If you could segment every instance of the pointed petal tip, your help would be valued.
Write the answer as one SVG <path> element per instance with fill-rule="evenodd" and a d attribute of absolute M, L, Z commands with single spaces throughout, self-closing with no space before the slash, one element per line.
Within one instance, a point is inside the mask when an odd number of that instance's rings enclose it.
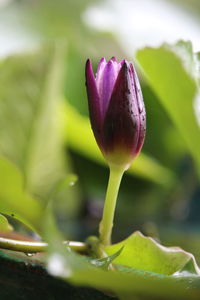
<path fill-rule="evenodd" d="M 86 63 L 86 64 L 91 63 L 91 62 L 90 58 L 87 58 Z"/>
<path fill-rule="evenodd" d="M 86 72 L 90 69 L 92 69 L 92 63 L 90 59 L 88 58 L 86 61 Z"/>
<path fill-rule="evenodd" d="M 113 57 L 107 62 L 106 66 L 110 69 L 113 69 L 114 70 L 117 75 L 119 71 L 119 70 L 121 67 L 121 66 L 118 62 L 116 58 L 117 57 Z"/>
<path fill-rule="evenodd" d="M 135 71 L 133 63 L 130 63 L 130 70 L 134 75 L 134 69 Z"/>
<path fill-rule="evenodd" d="M 130 66 L 130 62 L 129 62 L 126 60 L 124 60 L 124 64 L 128 67 Z"/>
<path fill-rule="evenodd" d="M 114 56 L 109 60 L 116 62 L 118 62 L 115 56 Z"/>
<path fill-rule="evenodd" d="M 99 62 L 99 64 L 104 63 L 106 63 L 107 62 L 105 58 L 106 57 L 102 57 Z"/>
<path fill-rule="evenodd" d="M 107 62 L 107 66 L 109 66 L 114 65 L 114 61 L 111 59 Z"/>
<path fill-rule="evenodd" d="M 105 67 L 107 63 L 105 57 L 102 57 L 99 62 L 98 65 L 96 73 L 96 76 L 97 84 L 101 78 L 102 75 Z"/>
<path fill-rule="evenodd" d="M 127 72 L 129 69 L 130 65 L 128 61 L 126 60 L 122 60 L 120 64 L 121 64 L 121 70 Z"/>
<path fill-rule="evenodd" d="M 124 59 L 118 64 L 120 65 L 120 69 L 126 71 L 128 70 L 130 65 L 128 61 Z"/>
<path fill-rule="evenodd" d="M 92 78 L 94 78 L 93 68 L 92 67 L 92 63 L 90 59 L 87 59 L 85 68 L 86 84 L 92 80 Z"/>

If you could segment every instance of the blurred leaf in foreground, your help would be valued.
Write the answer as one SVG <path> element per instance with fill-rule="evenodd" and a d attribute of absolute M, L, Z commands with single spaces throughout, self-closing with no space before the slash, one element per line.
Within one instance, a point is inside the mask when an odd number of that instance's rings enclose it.
<path fill-rule="evenodd" d="M 190 44 L 186 42 L 179 42 L 176 46 L 172 46 L 165 44 L 159 48 L 148 48 L 148 47 L 138 51 L 136 56 L 150 85 L 158 96 L 158 98 L 163 105 L 179 131 L 179 132 L 183 137 L 191 153 L 200 167 L 200 129 L 198 121 L 196 117 L 196 112 L 194 107 L 196 99 L 199 95 L 199 90 L 196 78 L 196 74 L 195 57 L 192 51 L 192 48 Z"/>
<path fill-rule="evenodd" d="M 63 62 L 66 47 L 61 44 L 56 45 L 50 45 L 28 54 L 24 54 L 13 56 L 1 61 L 0 68 L 0 153 L 8 158 L 20 168 L 25 178 L 25 185 L 27 190 L 31 193 L 38 196 L 43 199 L 48 198 L 52 190 L 59 180 L 65 177 L 66 167 L 66 163 L 62 147 L 62 141 L 60 135 L 60 126 L 58 113 L 58 106 L 61 90 Z"/>
<path fill-rule="evenodd" d="M 13 228 L 9 223 L 6 217 L 0 214 L 0 232 L 9 232 L 13 230 Z"/>
<path fill-rule="evenodd" d="M 78 208 L 77 203 L 78 197 L 76 189 L 62 189 L 62 192 L 55 194 L 55 190 L 59 184 L 67 178 L 67 173 L 70 168 L 64 151 L 64 147 L 61 132 L 61 123 L 59 117 L 59 99 L 61 99 L 61 89 L 62 85 L 64 61 L 66 50 L 65 43 L 51 43 L 29 53 L 25 53 L 11 56 L 1 61 L 0 66 L 0 154 L 8 159 L 18 167 L 21 172 L 20 176 L 24 178 L 23 184 L 26 191 L 38 200 L 43 200 L 46 202 L 54 196 L 58 204 L 58 211 L 61 207 L 61 213 L 73 217 Z M 11 211 L 27 224 L 28 220 L 34 226 L 39 226 L 38 218 L 34 217 L 34 209 L 23 203 L 25 197 L 18 197 L 18 200 L 12 199 L 12 206 L 9 197 L 2 197 L 0 208 L 0 212 L 6 210 L 9 215 Z M 3 184 L 1 193 L 10 193 L 10 188 Z M 3 169 L 0 168 L 0 176 L 4 176 Z M 13 185 L 17 186 L 18 180 Z M 24 207 L 22 212 L 21 206 Z"/>
<path fill-rule="evenodd" d="M 26 192 L 24 188 L 24 184 L 22 175 L 18 169 L 6 159 L 0 158 L 0 212 L 16 218 L 21 221 L 33 230 L 40 231 L 40 226 L 44 210 L 42 206 L 38 201 L 34 199 Z"/>

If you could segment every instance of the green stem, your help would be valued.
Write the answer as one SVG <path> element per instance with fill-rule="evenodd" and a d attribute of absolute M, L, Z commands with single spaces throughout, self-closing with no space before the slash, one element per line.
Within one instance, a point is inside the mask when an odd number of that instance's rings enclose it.
<path fill-rule="evenodd" d="M 99 228 L 100 238 L 100 242 L 105 246 L 110 245 L 111 241 L 111 236 L 113 224 L 114 214 L 115 212 L 116 202 L 121 181 L 124 172 L 124 168 L 114 167 L 116 166 L 111 166 L 110 169 L 110 174 L 109 179 L 106 196 L 104 207 L 103 215 Z"/>
<path fill-rule="evenodd" d="M 16 251 L 27 253 L 32 253 L 43 252 L 47 250 L 48 244 L 49 243 L 42 242 L 22 241 L 4 238 L 2 237 L 0 237 L 0 248 L 3 249 L 11 250 Z M 88 248 L 86 244 L 82 242 L 70 241 L 64 241 L 63 244 L 67 246 L 65 247 L 69 247 L 75 251 L 80 252 L 85 252 L 89 249 L 86 248 Z"/>

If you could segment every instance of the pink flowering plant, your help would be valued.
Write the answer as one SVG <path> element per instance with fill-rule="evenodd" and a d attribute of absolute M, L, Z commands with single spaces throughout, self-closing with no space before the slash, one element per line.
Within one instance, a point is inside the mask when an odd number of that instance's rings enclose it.
<path fill-rule="evenodd" d="M 86 83 L 90 116 L 92 128 L 97 142 L 110 168 L 110 175 L 103 216 L 100 226 L 100 240 L 105 245 L 109 245 L 111 241 L 111 232 L 117 195 L 123 172 L 128 169 L 133 160 L 139 153 L 142 147 L 144 140 L 146 128 L 146 114 L 141 89 L 137 75 L 132 63 L 123 60 L 120 62 L 114 57 L 107 62 L 103 57 L 99 63 L 95 78 L 92 68 L 91 60 L 88 60 L 86 64 Z"/>
<path fill-rule="evenodd" d="M 112 232 L 117 199 L 122 177 L 126 173 L 147 179 L 160 191 L 162 186 L 168 191 L 176 186 L 178 194 L 179 188 L 175 175 L 156 160 L 141 151 L 146 133 L 146 110 L 157 119 L 162 118 L 155 109 L 145 88 L 147 83 L 154 101 L 158 100 L 167 111 L 167 121 L 171 120 L 178 132 L 178 136 L 182 137 L 179 155 L 185 145 L 197 166 L 200 166 L 199 146 L 200 136 L 198 118 L 194 111 L 194 101 L 198 102 L 199 92 L 199 72 L 194 74 L 187 68 L 192 56 L 196 71 L 199 55 L 193 53 L 191 44 L 182 41 L 174 46 L 164 45 L 158 48 L 145 48 L 138 51 L 136 57 L 142 80 L 140 85 L 135 64 L 124 59 L 119 61 L 115 56 L 108 60 L 101 58 L 95 71 L 92 66 L 92 61 L 88 59 L 85 66 L 86 92 L 88 100 L 89 118 L 83 115 L 69 102 L 61 91 L 60 86 L 65 58 L 65 46 L 51 46 L 23 56 L 14 56 L 4 60 L 0 66 L 1 105 L 0 122 L 0 246 L 0 260 L 2 251 L 11 258 L 13 252 L 17 252 L 17 259 L 24 261 L 24 253 L 32 258 L 26 257 L 26 263 L 31 267 L 35 257 L 43 271 L 53 276 L 58 277 L 76 286 L 84 286 L 98 290 L 100 299 L 108 299 L 112 296 L 121 300 L 133 300 L 158 299 L 177 300 L 200 300 L 200 270 L 193 254 L 178 247 L 167 247 L 160 244 L 159 235 L 155 235 L 157 239 L 144 235 L 139 231 L 134 231 L 137 225 L 133 225 L 132 234 L 124 239 L 113 243 Z M 63 233 L 59 221 L 65 218 L 70 224 L 70 217 L 73 213 L 79 191 L 76 187 L 77 176 L 72 172 L 73 168 L 69 162 L 70 153 L 65 152 L 67 148 L 109 168 L 109 177 L 107 190 L 98 228 L 90 231 L 96 234 L 76 242 L 69 238 L 72 234 Z M 162 126 L 157 127 L 157 134 L 152 149 L 157 150 L 162 139 Z M 79 90 L 78 84 L 84 89 L 84 80 L 74 83 L 75 89 Z M 173 149 L 178 148 L 177 138 L 173 136 Z M 31 232 L 31 238 L 27 241 L 24 236 L 24 232 Z M 16 234 L 18 228 L 24 228 L 20 233 L 20 239 Z M 147 134 L 152 135 L 152 128 L 150 124 Z M 80 63 L 82 75 L 85 65 Z M 92 175 L 98 179 L 96 172 Z M 66 148 L 63 152 L 63 142 Z M 131 216 L 129 223 L 133 224 Z M 124 218 L 130 219 L 128 214 Z M 69 75 L 68 82 L 72 80 Z M 120 209 L 116 211 L 121 214 Z"/>

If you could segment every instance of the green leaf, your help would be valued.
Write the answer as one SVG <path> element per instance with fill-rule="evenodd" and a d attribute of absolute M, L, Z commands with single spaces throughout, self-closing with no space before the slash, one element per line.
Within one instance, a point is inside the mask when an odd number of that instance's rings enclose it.
<path fill-rule="evenodd" d="M 51 43 L 31 52 L 11 56 L 1 61 L 0 66 L 0 155 L 6 157 L 18 167 L 22 174 L 24 189 L 31 195 L 43 201 L 48 202 L 53 196 L 57 203 L 57 210 L 62 215 L 73 217 L 77 212 L 78 207 L 77 202 L 78 199 L 77 188 L 65 190 L 60 188 L 59 195 L 54 193 L 56 189 L 67 177 L 67 173 L 70 169 L 69 160 L 64 149 L 63 140 L 61 134 L 61 122 L 59 116 L 59 109 L 62 79 L 64 63 L 63 62 L 66 50 L 65 44 L 59 43 Z M 1 205 L 12 210 L 13 214 L 18 215 L 22 221 L 22 213 L 17 210 L 7 202 L 9 198 L 3 198 Z M 28 205 L 24 206 L 23 215 L 26 225 L 28 221 L 32 224 L 32 219 L 29 220 L 29 212 L 24 211 Z M 18 206 L 24 205 L 21 197 L 18 201 L 22 201 Z M 37 218 L 34 222 L 39 227 L 39 222 Z"/>
<path fill-rule="evenodd" d="M 138 51 L 136 56 L 143 71 L 150 85 L 157 95 L 159 99 L 173 121 L 179 132 L 183 137 L 191 153 L 200 167 L 200 129 L 196 114 L 198 114 L 194 107 L 197 97 L 199 97 L 199 90 L 197 84 L 197 78 L 195 62 L 195 57 L 192 51 L 191 43 L 180 42 L 176 45 L 172 46 L 165 44 L 159 48 L 145 48 Z"/>
<path fill-rule="evenodd" d="M 124 248 L 121 254 L 115 259 L 115 263 L 137 269 L 153 272 L 160 274 L 171 275 L 182 270 L 187 270 L 191 272 L 191 273 L 200 274 L 200 271 L 192 254 L 184 251 L 180 248 L 176 247 L 165 247 L 161 245 L 151 238 L 146 237 L 139 232 L 135 232 L 125 240 L 119 243 L 110 246 L 106 248 L 107 255 L 111 255 L 117 252 L 121 247 L 125 247 Z"/>
<path fill-rule="evenodd" d="M 73 284 L 81 286 L 87 286 L 106 291 L 115 295 L 119 295 L 120 296 L 125 295 L 131 299 L 135 297 L 139 299 L 147 298 L 158 299 L 165 297 L 164 299 L 172 299 L 176 300 L 191 299 L 199 299 L 194 297 L 200 296 L 200 290 L 197 288 L 191 289 L 187 289 L 187 282 L 181 282 L 176 278 L 145 272 L 138 272 L 132 269 L 132 272 L 106 271 L 90 265 L 86 258 L 70 251 L 60 252 L 58 250 L 49 256 L 48 269 L 52 275 L 61 277 Z M 188 283 L 191 282 L 191 277 L 188 278 Z"/>
<path fill-rule="evenodd" d="M 71 186 L 72 186 L 77 182 L 78 178 L 76 174 L 68 174 L 64 179 L 60 180 L 55 188 L 55 192 L 58 193 L 63 190 L 70 187 Z"/>
<path fill-rule="evenodd" d="M 0 214 L 0 232 L 9 232 L 13 230 L 13 228 L 9 223 L 6 217 Z"/>
<path fill-rule="evenodd" d="M 42 217 L 44 210 L 42 206 L 38 201 L 34 199 L 28 194 L 24 188 L 24 183 L 22 175 L 18 169 L 6 159 L 0 158 L 0 212 L 11 216 L 18 219 L 31 228 L 36 231 L 40 231 L 40 225 Z"/>
<path fill-rule="evenodd" d="M 97 266 L 95 267 L 99 267 L 105 270 L 108 270 L 110 265 L 121 253 L 123 249 L 123 247 L 120 249 L 115 253 L 110 256 L 108 256 L 103 258 L 97 259 L 93 259 L 89 260 L 91 264 Z"/>
<path fill-rule="evenodd" d="M 31 193 L 38 196 L 43 199 L 48 198 L 52 190 L 59 180 L 65 176 L 66 172 L 64 155 L 62 147 L 62 139 L 60 135 L 60 126 L 58 110 L 62 77 L 63 62 L 65 51 L 65 46 L 61 44 L 55 45 L 48 45 L 32 52 L 13 56 L 1 61 L 0 68 L 0 138 L 0 153 L 16 164 L 23 174 L 25 178 L 25 187 Z"/>
<path fill-rule="evenodd" d="M 136 299 L 141 300 L 148 299 L 186 300 L 199 299 L 200 295 L 200 277 L 197 275 L 198 279 L 191 274 L 188 277 L 182 276 L 171 277 L 166 275 L 153 273 L 151 272 L 129 268 L 117 265 L 118 270 L 114 271 L 105 271 L 91 263 L 88 258 L 73 252 L 63 247 L 62 242 L 62 237 L 56 226 L 52 211 L 52 206 L 48 205 L 44 215 L 44 226 L 43 237 L 49 244 L 47 262 L 47 269 L 51 275 L 60 277 L 68 281 L 72 284 L 82 286 L 87 286 L 105 291 L 111 293 L 120 297 L 120 299 Z M 115 257 L 115 263 L 125 249 L 123 249 L 120 255 Z M 144 247 L 143 252 L 147 250 Z"/>
<path fill-rule="evenodd" d="M 97 145 L 92 132 L 90 123 L 88 118 L 83 116 L 79 114 L 77 110 L 69 104 L 61 106 L 61 118 L 65 126 L 65 131 L 66 141 L 69 147 L 75 151 L 101 164 L 105 164 L 105 161 Z M 161 165 L 157 161 L 143 153 L 142 152 L 135 161 L 128 171 L 131 174 L 141 177 L 159 184 L 169 184 L 174 177 L 172 173 L 166 168 Z"/>

